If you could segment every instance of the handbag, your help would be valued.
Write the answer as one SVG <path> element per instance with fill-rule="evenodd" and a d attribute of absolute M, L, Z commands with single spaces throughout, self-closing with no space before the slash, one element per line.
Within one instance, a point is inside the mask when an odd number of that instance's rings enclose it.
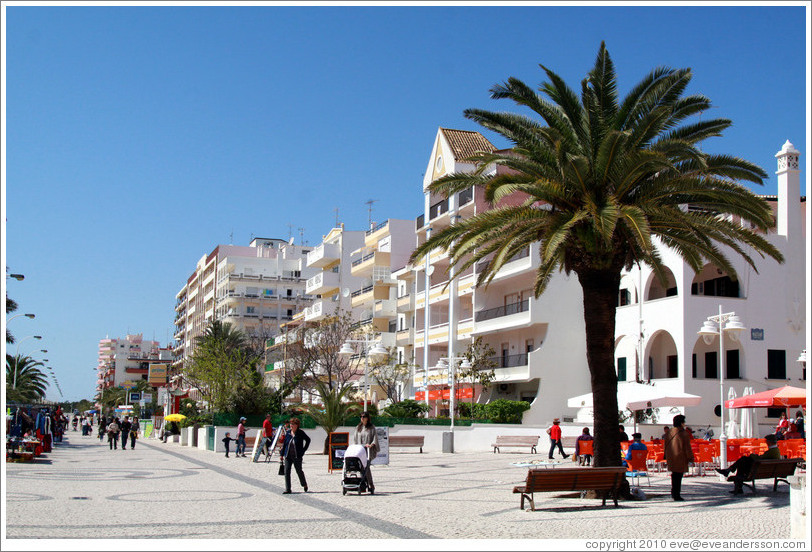
<path fill-rule="evenodd" d="M 283 476 L 281 475 L 285 475 L 285 468 L 284 463 L 280 462 L 278 471 L 278 475 Z"/>

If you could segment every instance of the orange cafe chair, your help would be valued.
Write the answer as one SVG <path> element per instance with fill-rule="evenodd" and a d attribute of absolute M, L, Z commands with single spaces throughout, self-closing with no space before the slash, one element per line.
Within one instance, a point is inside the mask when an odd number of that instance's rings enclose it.
<path fill-rule="evenodd" d="M 639 487 L 639 477 L 646 477 L 649 485 L 651 485 L 646 464 L 646 460 L 649 452 L 645 450 L 631 450 L 631 458 L 626 461 L 629 469 L 626 473 L 626 477 L 631 477 L 633 482 L 637 479 Z"/>

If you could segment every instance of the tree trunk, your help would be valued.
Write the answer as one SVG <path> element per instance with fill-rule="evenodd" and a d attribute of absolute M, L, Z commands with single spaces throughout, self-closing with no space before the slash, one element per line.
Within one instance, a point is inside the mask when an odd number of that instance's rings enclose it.
<path fill-rule="evenodd" d="M 619 291 L 620 271 L 609 270 L 578 273 L 583 293 L 587 362 L 590 370 L 593 399 L 594 425 L 594 466 L 621 466 L 620 444 L 618 440 L 619 412 L 617 398 L 617 377 L 614 366 L 614 348 L 616 305 Z"/>

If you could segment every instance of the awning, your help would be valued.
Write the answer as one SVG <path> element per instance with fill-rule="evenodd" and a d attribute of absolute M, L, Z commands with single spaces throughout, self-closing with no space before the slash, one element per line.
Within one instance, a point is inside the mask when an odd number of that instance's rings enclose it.
<path fill-rule="evenodd" d="M 779 407 L 804 406 L 806 403 L 806 390 L 802 388 L 798 388 L 789 386 L 779 388 L 743 396 L 725 402 L 726 408 Z"/>

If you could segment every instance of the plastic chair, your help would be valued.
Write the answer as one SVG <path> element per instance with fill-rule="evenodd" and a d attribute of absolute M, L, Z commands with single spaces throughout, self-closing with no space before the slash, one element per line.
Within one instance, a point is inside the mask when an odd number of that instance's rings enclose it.
<path fill-rule="evenodd" d="M 734 462 L 742 456 L 741 452 L 741 448 L 739 444 L 727 444 L 727 458 L 728 464 L 732 464 Z"/>
<path fill-rule="evenodd" d="M 590 440 L 577 441 L 578 443 L 580 460 L 579 464 L 584 466 L 585 456 L 593 456 L 593 447 L 594 443 Z"/>
<path fill-rule="evenodd" d="M 631 458 L 626 461 L 630 471 L 627 471 L 625 475 L 632 478 L 632 483 L 637 479 L 639 487 L 639 477 L 646 477 L 649 485 L 651 485 L 647 468 L 646 461 L 648 454 L 648 450 L 631 450 Z"/>
<path fill-rule="evenodd" d="M 715 465 L 715 460 L 712 448 L 709 444 L 700 446 L 698 451 L 695 455 L 695 460 L 694 464 L 698 467 L 698 475 L 705 475 L 705 468 L 712 470 Z"/>

